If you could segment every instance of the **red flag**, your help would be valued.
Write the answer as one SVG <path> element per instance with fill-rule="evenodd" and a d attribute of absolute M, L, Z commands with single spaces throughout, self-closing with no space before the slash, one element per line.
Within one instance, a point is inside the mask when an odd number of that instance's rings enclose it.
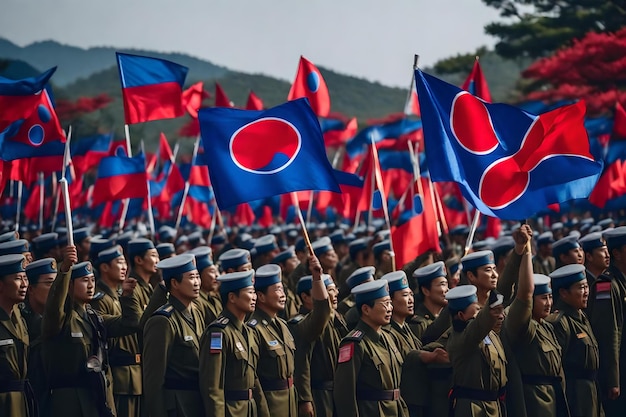
<path fill-rule="evenodd" d="M 484 237 L 486 238 L 488 237 L 499 238 L 502 228 L 500 219 L 495 217 L 487 216 L 487 223 L 485 232 Z"/>
<path fill-rule="evenodd" d="M 233 108 L 234 106 L 233 102 L 231 101 L 230 100 L 222 88 L 219 83 L 215 82 L 215 107 L 224 107 Z"/>
<path fill-rule="evenodd" d="M 301 56 L 296 77 L 292 85 L 288 96 L 288 100 L 292 100 L 303 97 L 308 98 L 311 107 L 318 116 L 327 117 L 330 111 L 331 104 L 328 89 L 324 80 L 320 72 L 314 64 Z"/>
<path fill-rule="evenodd" d="M 399 226 L 392 227 L 391 235 L 396 261 L 396 265 L 400 268 L 414 259 L 419 255 L 431 250 L 441 252 L 436 224 L 437 224 L 437 218 L 435 213 L 430 191 L 430 183 L 427 178 L 420 178 L 421 184 L 424 194 L 423 196 L 419 196 L 418 185 L 415 181 L 412 194 L 421 199 L 422 212 L 414 215 L 407 221 Z"/>
<path fill-rule="evenodd" d="M 626 193 L 626 183 L 625 179 L 626 171 L 625 162 L 618 159 L 605 169 L 604 173 L 602 174 L 595 187 L 589 196 L 589 202 L 600 208 L 603 208 L 609 200 L 619 197 Z"/>
<path fill-rule="evenodd" d="M 263 110 L 264 108 L 263 101 L 252 91 L 250 91 L 245 109 L 248 110 Z"/>
<path fill-rule="evenodd" d="M 353 118 L 346 124 L 345 129 L 341 130 L 330 130 L 324 133 L 324 140 L 326 147 L 337 147 L 343 145 L 350 139 L 356 135 L 358 129 L 357 118 Z"/>
<path fill-rule="evenodd" d="M 491 95 L 486 81 L 481 68 L 478 59 L 475 62 L 471 72 L 468 77 L 463 84 L 461 88 L 467 91 L 471 94 L 476 96 L 490 103 L 492 100 Z"/>
<path fill-rule="evenodd" d="M 231 219 L 231 225 L 251 226 L 254 222 L 255 216 L 254 212 L 248 203 L 243 203 L 238 205 L 234 214 Z"/>
<path fill-rule="evenodd" d="M 203 89 L 203 82 L 197 82 L 187 89 L 182 93 L 182 105 L 190 116 L 196 120 L 198 116 L 198 109 L 201 107 L 203 99 L 210 97 L 210 94 Z"/>

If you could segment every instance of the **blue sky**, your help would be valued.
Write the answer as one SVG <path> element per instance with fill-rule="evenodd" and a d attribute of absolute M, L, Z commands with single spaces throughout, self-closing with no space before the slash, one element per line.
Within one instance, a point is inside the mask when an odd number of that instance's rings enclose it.
<path fill-rule="evenodd" d="M 473 51 L 481 45 L 493 46 L 496 40 L 484 34 L 484 25 L 498 19 L 497 11 L 487 7 L 479 0 L 178 0 L 4 0 L 0 17 L 0 35 L 19 45 L 50 39 L 78 47 L 102 46 L 143 48 L 167 52 L 183 52 L 235 70 L 265 74 L 287 80 L 293 79 L 300 54 L 318 65 L 387 85 L 404 87 L 409 86 L 414 53 L 420 54 L 420 65 L 426 66 L 451 55 Z"/>

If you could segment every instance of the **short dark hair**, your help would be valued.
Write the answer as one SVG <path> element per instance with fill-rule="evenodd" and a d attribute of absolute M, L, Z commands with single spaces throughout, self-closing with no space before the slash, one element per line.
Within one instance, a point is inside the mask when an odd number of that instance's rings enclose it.
<path fill-rule="evenodd" d="M 373 308 L 376 300 L 370 300 L 356 305 L 356 306 L 359 317 L 363 316 L 362 315 L 362 307 L 363 305 L 367 305 L 371 308 Z"/>

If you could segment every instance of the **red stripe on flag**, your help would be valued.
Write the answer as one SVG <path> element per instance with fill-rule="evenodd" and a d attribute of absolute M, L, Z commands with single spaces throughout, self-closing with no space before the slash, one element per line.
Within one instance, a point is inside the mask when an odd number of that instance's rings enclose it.
<path fill-rule="evenodd" d="M 124 106 L 125 120 L 127 124 L 132 124 L 145 122 L 155 120 L 180 117 L 184 112 L 181 100 L 182 94 L 182 88 L 177 82 L 170 82 L 168 83 L 156 84 L 143 86 L 126 88 L 122 90 L 124 102 Z"/>

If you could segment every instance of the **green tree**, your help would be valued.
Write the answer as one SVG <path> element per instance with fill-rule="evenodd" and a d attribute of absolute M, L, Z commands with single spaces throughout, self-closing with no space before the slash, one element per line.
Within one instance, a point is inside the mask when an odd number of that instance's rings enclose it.
<path fill-rule="evenodd" d="M 503 57 L 516 58 L 523 56 L 534 58 L 545 56 L 563 46 L 570 46 L 572 39 L 579 39 L 589 32 L 615 32 L 626 24 L 626 2 L 619 0 L 608 1 L 604 0 L 482 0 L 485 4 L 498 10 L 505 21 L 489 23 L 485 28 L 485 32 L 499 39 L 496 48 L 496 52 Z"/>

